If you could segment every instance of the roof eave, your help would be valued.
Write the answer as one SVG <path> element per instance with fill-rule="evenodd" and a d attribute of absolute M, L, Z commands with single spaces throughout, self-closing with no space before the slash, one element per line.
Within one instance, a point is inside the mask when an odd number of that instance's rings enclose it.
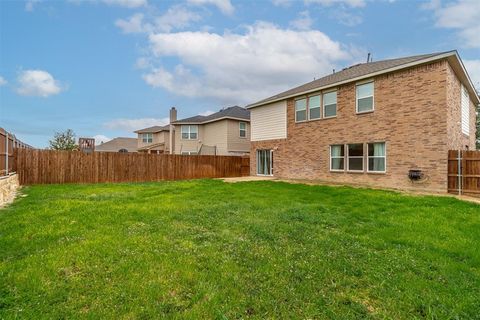
<path fill-rule="evenodd" d="M 206 124 L 214 122 L 228 119 L 241 121 L 250 122 L 250 119 L 247 119 L 235 117 L 226 116 L 224 117 L 218 118 L 206 121 L 200 122 L 182 122 L 182 120 L 176 121 L 177 122 L 172 122 L 172 124 L 177 125 L 199 125 Z"/>
<path fill-rule="evenodd" d="M 474 92 L 474 95 L 477 100 L 477 104 L 480 103 L 479 98 L 475 91 L 474 87 L 460 59 L 456 50 L 453 50 L 431 57 L 415 61 L 390 68 L 349 79 L 337 82 L 324 86 L 300 92 L 275 99 L 263 102 L 259 102 L 246 106 L 246 109 L 250 109 L 295 97 L 314 92 L 334 87 L 348 83 L 354 82 L 366 79 L 383 74 L 388 73 L 407 68 L 431 62 L 439 60 L 448 58 L 454 56 L 459 60 L 463 68 L 463 71 L 467 76 L 470 87 L 469 89 Z"/>

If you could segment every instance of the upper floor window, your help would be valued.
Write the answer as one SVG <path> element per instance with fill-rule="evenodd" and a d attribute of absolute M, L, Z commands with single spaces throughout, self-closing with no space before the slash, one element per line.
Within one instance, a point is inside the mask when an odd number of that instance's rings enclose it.
<path fill-rule="evenodd" d="M 295 122 L 304 121 L 307 119 L 307 114 L 306 110 L 307 106 L 307 100 L 308 99 L 304 98 L 295 101 Z"/>
<path fill-rule="evenodd" d="M 360 113 L 372 111 L 374 110 L 374 81 L 366 83 L 356 85 L 356 113 Z"/>
<path fill-rule="evenodd" d="M 183 140 L 196 140 L 198 137 L 198 126 L 196 125 L 182 125 L 181 128 L 181 136 Z"/>
<path fill-rule="evenodd" d="M 145 143 L 152 143 L 153 141 L 153 134 L 151 133 L 143 133 L 142 136 L 142 142 Z"/>
<path fill-rule="evenodd" d="M 334 91 L 323 94 L 323 109 L 324 118 L 333 117 L 337 116 L 336 115 L 337 109 L 337 91 Z"/>
<path fill-rule="evenodd" d="M 310 96 L 308 99 L 309 115 L 309 119 L 319 119 L 321 116 L 320 99 L 320 95 L 315 95 L 317 96 Z"/>
<path fill-rule="evenodd" d="M 246 136 L 246 123 L 244 122 L 239 122 L 239 135 L 241 138 L 245 138 Z"/>

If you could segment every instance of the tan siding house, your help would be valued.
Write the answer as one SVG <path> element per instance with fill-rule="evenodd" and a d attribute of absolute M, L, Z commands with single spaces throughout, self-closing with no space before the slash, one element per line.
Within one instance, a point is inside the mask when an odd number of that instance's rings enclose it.
<path fill-rule="evenodd" d="M 448 149 L 475 149 L 475 133 L 476 107 L 480 101 L 456 51 L 425 55 L 366 63 L 354 66 L 248 106 L 251 111 L 252 136 L 251 153 L 251 175 L 272 175 L 279 178 L 300 179 L 312 179 L 335 183 L 343 183 L 383 187 L 447 192 Z"/>
<path fill-rule="evenodd" d="M 250 114 L 248 110 L 234 105 L 234 107 L 226 108 L 208 116 L 197 116 L 175 121 L 173 123 L 175 130 L 174 138 L 175 144 L 174 153 L 179 154 L 194 154 L 217 155 L 245 155 L 250 153 Z"/>
<path fill-rule="evenodd" d="M 135 131 L 138 134 L 137 143 L 138 152 L 153 153 L 158 154 L 165 153 L 169 153 L 170 148 L 169 143 L 169 125 L 164 126 L 155 126 Z"/>

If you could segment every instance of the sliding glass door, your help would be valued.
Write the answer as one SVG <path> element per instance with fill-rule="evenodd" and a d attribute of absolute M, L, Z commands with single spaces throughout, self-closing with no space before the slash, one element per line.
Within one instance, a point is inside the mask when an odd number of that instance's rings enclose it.
<path fill-rule="evenodd" d="M 257 175 L 273 175 L 273 151 L 271 150 L 257 150 Z"/>

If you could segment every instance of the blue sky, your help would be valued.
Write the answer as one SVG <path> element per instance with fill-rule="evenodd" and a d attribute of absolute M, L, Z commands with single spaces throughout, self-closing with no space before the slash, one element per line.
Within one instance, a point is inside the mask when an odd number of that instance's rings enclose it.
<path fill-rule="evenodd" d="M 311 0 L 299 1 L 280 0 L 264 1 L 191 0 L 177 2 L 145 0 L 92 0 L 36 1 L 0 1 L 0 125 L 24 141 L 37 147 L 46 147 L 54 132 L 72 128 L 78 136 L 104 139 L 120 136 L 134 136 L 133 130 L 166 122 L 169 108 L 176 105 L 180 118 L 216 111 L 225 106 L 248 104 L 352 64 L 365 61 L 368 52 L 372 52 L 373 60 L 457 49 L 475 85 L 480 85 L 480 0 L 436 1 Z"/>

